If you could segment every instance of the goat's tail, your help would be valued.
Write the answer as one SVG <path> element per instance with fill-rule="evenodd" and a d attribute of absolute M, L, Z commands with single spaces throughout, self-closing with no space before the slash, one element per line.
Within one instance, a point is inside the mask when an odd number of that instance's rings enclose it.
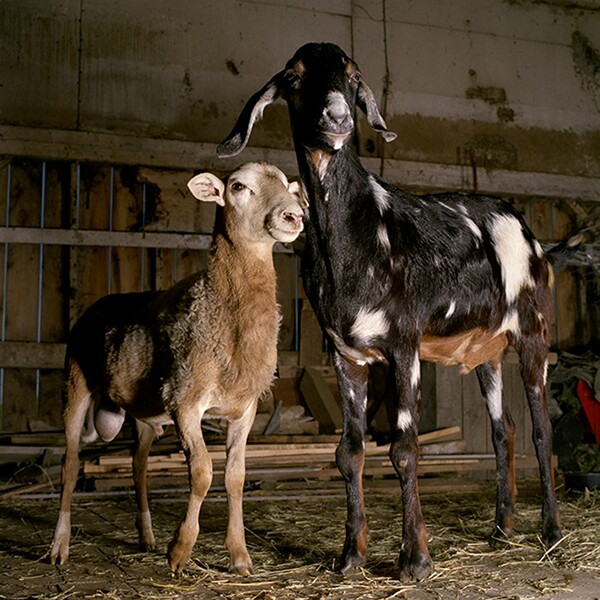
<path fill-rule="evenodd" d="M 559 272 L 569 265 L 573 266 L 594 265 L 600 260 L 600 257 L 594 255 L 596 244 L 594 243 L 600 237 L 600 225 L 595 225 L 580 230 L 572 236 L 558 243 L 551 247 L 546 247 L 546 255 L 552 266 L 555 272 Z"/>

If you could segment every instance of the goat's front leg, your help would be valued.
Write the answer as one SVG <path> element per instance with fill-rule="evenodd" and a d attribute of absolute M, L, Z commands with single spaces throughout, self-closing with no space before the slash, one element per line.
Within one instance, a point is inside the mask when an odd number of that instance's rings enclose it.
<path fill-rule="evenodd" d="M 187 461 L 190 484 L 190 495 L 186 514 L 169 545 L 167 555 L 172 571 L 178 573 L 182 571 L 189 560 L 199 532 L 199 516 L 202 503 L 212 482 L 212 462 L 202 436 L 201 423 L 202 415 L 196 403 L 188 403 L 184 400 L 179 406 L 174 419 Z"/>
<path fill-rule="evenodd" d="M 394 369 L 395 380 L 398 397 L 396 419 L 390 423 L 392 437 L 389 454 L 391 462 L 399 477 L 403 501 L 403 523 L 402 542 L 399 557 L 400 580 L 421 580 L 430 575 L 432 568 L 432 562 L 428 549 L 428 535 L 422 514 L 417 481 L 418 449 L 418 428 L 420 409 L 420 366 L 418 349 L 396 355 L 390 367 Z"/>
<path fill-rule="evenodd" d="M 515 464 L 514 448 L 515 426 L 502 392 L 502 373 L 500 360 L 492 363 L 487 363 L 480 365 L 476 369 L 481 391 L 484 397 L 490 418 L 492 431 L 492 439 L 496 457 L 497 473 L 496 513 L 494 527 L 490 537 L 490 544 L 494 545 L 512 535 L 514 508 L 516 493 Z"/>
<path fill-rule="evenodd" d="M 225 544 L 230 554 L 230 571 L 245 576 L 253 574 L 253 565 L 246 547 L 243 518 L 243 490 L 245 478 L 245 458 L 247 438 L 255 418 L 257 404 L 257 400 L 250 403 L 241 418 L 231 421 L 228 428 L 227 439 L 227 461 L 225 473 L 225 485 L 227 493 L 229 513 L 226 539 Z"/>
<path fill-rule="evenodd" d="M 343 427 L 341 439 L 336 451 L 336 462 L 341 474 L 345 481 L 347 508 L 346 530 L 345 541 L 340 561 L 339 571 L 345 574 L 365 563 L 369 533 L 365 513 L 363 491 L 363 469 L 364 465 L 368 368 L 366 364 L 358 365 L 347 361 L 335 350 L 334 360 L 342 401 Z"/>
<path fill-rule="evenodd" d="M 155 432 L 154 427 L 136 419 L 135 423 L 136 429 L 136 442 L 135 451 L 133 459 L 133 476 L 135 488 L 137 509 L 136 522 L 136 527 L 138 531 L 140 548 L 144 551 L 151 551 L 155 549 L 155 538 L 153 533 L 151 517 L 148 501 L 147 482 L 147 469 L 148 457 L 151 446 L 155 436 Z"/>

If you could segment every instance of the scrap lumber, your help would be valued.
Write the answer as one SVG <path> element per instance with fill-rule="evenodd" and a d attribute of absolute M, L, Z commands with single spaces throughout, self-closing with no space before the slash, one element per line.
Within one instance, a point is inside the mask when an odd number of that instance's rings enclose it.
<path fill-rule="evenodd" d="M 319 424 L 319 432 L 329 434 L 340 432 L 342 428 L 342 415 L 341 410 L 322 373 L 318 367 L 306 366 L 300 382 L 300 390 L 306 403 L 312 414 Z"/>
<path fill-rule="evenodd" d="M 302 442 L 303 436 L 282 436 L 295 442 L 277 443 L 278 436 L 255 436 L 254 440 L 262 440 L 263 443 L 249 443 L 246 450 L 246 485 L 251 489 L 267 484 L 296 481 L 341 481 L 341 476 L 335 462 L 337 439 L 331 436 L 308 436 L 311 442 Z M 419 464 L 418 473 L 420 477 L 444 474 L 455 474 L 462 475 L 476 472 L 495 471 L 496 463 L 494 454 L 464 454 L 464 440 L 441 441 L 461 435 L 458 427 L 451 427 L 423 434 L 419 438 L 423 451 Z M 84 462 L 84 474 L 94 478 L 98 481 L 97 490 L 131 486 L 131 456 L 122 454 L 101 456 Z M 187 467 L 183 452 L 178 451 L 151 455 L 148 461 L 148 477 L 153 479 L 151 488 L 158 482 L 176 481 L 181 484 L 187 480 Z M 389 445 L 378 445 L 370 440 L 365 446 L 366 451 L 364 471 L 365 480 L 393 480 L 397 486 L 396 474 L 388 458 Z M 226 448 L 224 442 L 208 444 L 207 449 L 213 465 L 213 487 L 223 485 L 226 462 Z M 534 455 L 517 455 L 516 460 L 516 469 L 533 469 L 538 466 Z M 428 446 L 433 452 L 427 452 Z"/>

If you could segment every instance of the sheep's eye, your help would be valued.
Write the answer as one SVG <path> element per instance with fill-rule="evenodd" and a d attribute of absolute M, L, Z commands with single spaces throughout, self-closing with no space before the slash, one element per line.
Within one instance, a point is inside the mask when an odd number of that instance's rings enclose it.
<path fill-rule="evenodd" d="M 237 181 L 232 183 L 231 188 L 234 192 L 239 192 L 246 188 L 246 186 L 245 185 Z"/>

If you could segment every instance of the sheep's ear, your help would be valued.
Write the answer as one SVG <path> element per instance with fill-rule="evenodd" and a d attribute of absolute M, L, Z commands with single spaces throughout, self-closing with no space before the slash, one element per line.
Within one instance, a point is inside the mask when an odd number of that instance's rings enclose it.
<path fill-rule="evenodd" d="M 188 187 L 192 194 L 199 200 L 209 202 L 215 202 L 224 207 L 224 197 L 225 185 L 220 179 L 211 173 L 202 173 L 189 180 Z"/>
<path fill-rule="evenodd" d="M 365 112 L 368 121 L 372 128 L 379 133 L 387 142 L 391 142 L 397 137 L 395 133 L 389 131 L 384 120 L 379 111 L 372 91 L 365 83 L 361 81 L 358 88 L 357 95 L 357 105 Z"/>
<path fill-rule="evenodd" d="M 304 209 L 308 207 L 309 203 L 303 187 L 301 183 L 297 181 L 291 181 L 288 186 L 288 191 L 298 198 L 299 203 L 301 208 Z"/>
<path fill-rule="evenodd" d="M 276 75 L 260 90 L 253 95 L 247 103 L 240 114 L 237 121 L 232 130 L 225 140 L 217 147 L 217 155 L 221 158 L 225 158 L 234 156 L 240 153 L 246 146 L 255 122 L 260 119 L 265 108 L 279 97 L 282 91 L 280 83 L 283 75 L 283 71 Z"/>

